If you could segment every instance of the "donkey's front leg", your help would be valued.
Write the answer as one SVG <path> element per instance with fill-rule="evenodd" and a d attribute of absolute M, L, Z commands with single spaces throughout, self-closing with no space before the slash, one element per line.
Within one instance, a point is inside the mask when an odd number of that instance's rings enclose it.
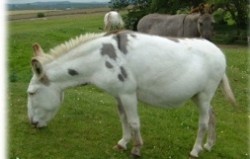
<path fill-rule="evenodd" d="M 123 136 L 122 134 L 122 139 L 118 141 L 118 143 L 115 147 L 114 145 L 114 149 L 121 150 L 126 150 L 127 148 L 127 144 L 131 139 L 131 130 L 127 120 L 127 117 L 125 113 L 124 107 L 120 99 L 121 98 L 117 98 L 118 107 L 118 111 L 120 119 L 122 126 L 122 130 Z"/>
<path fill-rule="evenodd" d="M 131 134 L 134 141 L 134 145 L 132 149 L 131 153 L 133 157 L 140 157 L 141 155 L 140 150 L 143 144 L 143 143 L 140 132 L 140 123 L 137 108 L 137 98 L 136 93 L 131 93 L 133 94 L 124 94 L 119 96 L 121 104 L 122 104 L 124 111 L 126 115 L 127 122 L 131 131 Z"/>

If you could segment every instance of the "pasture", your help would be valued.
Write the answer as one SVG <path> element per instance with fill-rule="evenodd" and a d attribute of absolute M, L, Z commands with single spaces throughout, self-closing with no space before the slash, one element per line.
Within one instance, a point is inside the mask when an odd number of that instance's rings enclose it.
<path fill-rule="evenodd" d="M 26 92 L 29 81 L 32 75 L 30 64 L 30 60 L 32 56 L 32 44 L 36 42 L 40 43 L 46 53 L 51 48 L 79 34 L 83 34 L 87 32 L 100 32 L 103 25 L 103 13 L 94 13 L 86 15 L 71 15 L 31 20 L 14 21 L 8 22 L 8 83 L 9 87 L 8 94 L 8 154 L 10 159 L 43 159 L 47 158 L 54 159 L 65 159 L 69 158 L 80 159 L 120 159 L 129 158 L 130 151 L 118 152 L 112 149 L 121 136 L 121 127 L 119 119 L 115 100 L 109 95 L 93 86 L 78 87 L 69 89 L 65 91 L 65 99 L 58 114 L 50 123 L 48 127 L 40 130 L 34 129 L 28 121 L 26 104 L 27 96 Z M 205 159 L 246 159 L 250 157 L 248 145 L 249 141 L 248 123 L 250 119 L 250 115 L 248 112 L 247 102 L 248 88 L 247 89 L 249 69 L 247 66 L 247 53 L 248 51 L 246 46 L 223 46 L 220 46 L 225 53 L 228 61 L 228 67 L 227 72 L 239 106 L 236 110 L 227 102 L 219 88 L 212 104 L 216 115 L 217 133 L 217 141 L 211 152 L 204 151 L 200 154 L 200 158 Z M 144 159 L 177 159 L 188 158 L 188 154 L 192 147 L 197 132 L 198 111 L 191 101 L 184 105 L 186 106 L 175 109 L 167 109 L 151 107 L 143 103 L 139 103 L 139 112 L 141 120 L 141 131 L 144 142 L 142 153 Z"/>

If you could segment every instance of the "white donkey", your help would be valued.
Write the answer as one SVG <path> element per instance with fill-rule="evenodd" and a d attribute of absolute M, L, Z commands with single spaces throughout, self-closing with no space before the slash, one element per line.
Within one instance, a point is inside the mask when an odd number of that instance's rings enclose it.
<path fill-rule="evenodd" d="M 107 31 L 107 32 L 120 30 L 124 28 L 124 23 L 121 16 L 118 12 L 114 11 L 109 11 L 111 12 L 106 13 L 104 17 L 104 30 Z"/>
<path fill-rule="evenodd" d="M 88 34 L 84 36 L 80 36 L 56 47 L 51 50 L 50 54 L 44 54 L 42 48 L 37 44 L 33 45 L 34 52 L 34 56 L 31 61 L 34 74 L 30 82 L 28 89 L 28 116 L 31 123 L 38 128 L 46 126 L 49 121 L 54 117 L 63 99 L 63 91 L 67 88 L 89 83 L 95 85 L 104 90 L 116 98 L 118 103 L 118 108 L 122 126 L 123 134 L 121 139 L 115 147 L 119 149 L 127 149 L 126 145 L 133 138 L 134 144 L 131 154 L 134 156 L 140 156 L 140 150 L 143 144 L 140 132 L 140 124 L 137 109 L 138 99 L 151 104 L 163 107 L 176 107 L 191 98 L 198 107 L 200 112 L 198 134 L 194 145 L 190 155 L 196 157 L 203 148 L 202 144 L 204 136 L 207 132 L 207 140 L 204 146 L 204 148 L 210 151 L 215 142 L 215 132 L 214 117 L 211 105 L 211 101 L 219 84 L 222 83 L 225 91 L 231 102 L 235 105 L 235 100 L 225 72 L 226 68 L 226 63 L 224 55 L 219 48 L 207 40 L 201 39 L 192 39 L 164 38 L 156 36 L 127 31 L 123 31 L 115 34 Z"/>

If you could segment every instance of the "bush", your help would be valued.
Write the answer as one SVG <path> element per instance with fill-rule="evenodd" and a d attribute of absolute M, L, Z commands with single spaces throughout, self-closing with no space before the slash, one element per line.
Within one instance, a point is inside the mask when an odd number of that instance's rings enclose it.
<path fill-rule="evenodd" d="M 137 25 L 139 21 L 142 17 L 146 15 L 146 13 L 140 10 L 136 11 L 129 11 L 127 15 L 124 17 L 123 18 L 125 22 L 125 27 L 128 29 L 133 30 L 137 30 Z"/>
<path fill-rule="evenodd" d="M 137 26 L 137 24 L 142 17 L 150 13 L 151 11 L 151 6 L 150 8 L 151 2 L 151 0 L 141 1 L 139 0 L 138 2 L 134 2 L 133 5 L 134 6 L 130 9 L 128 9 L 128 14 L 124 17 L 123 17 L 125 22 L 126 26 L 125 26 L 127 29 L 136 30 Z"/>
<path fill-rule="evenodd" d="M 45 17 L 45 14 L 43 13 L 37 13 L 37 17 L 40 18 Z"/>
<path fill-rule="evenodd" d="M 220 24 L 216 23 L 214 27 L 215 34 L 212 41 L 216 43 L 225 44 L 239 44 L 246 45 L 247 43 L 247 31 L 242 29 L 241 30 L 237 30 L 237 26 L 236 25 Z"/>

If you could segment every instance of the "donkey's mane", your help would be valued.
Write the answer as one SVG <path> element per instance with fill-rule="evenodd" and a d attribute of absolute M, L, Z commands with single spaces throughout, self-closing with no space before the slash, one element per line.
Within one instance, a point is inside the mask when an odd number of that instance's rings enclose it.
<path fill-rule="evenodd" d="M 101 37 L 105 35 L 105 33 L 85 33 L 87 34 L 82 34 L 63 43 L 50 50 L 49 55 L 50 53 L 53 57 L 57 57 L 68 52 L 70 50 L 81 44 L 82 44 L 95 39 Z"/>
<path fill-rule="evenodd" d="M 60 56 L 67 53 L 70 50 L 76 47 L 81 44 L 83 44 L 90 41 L 103 36 L 107 33 L 85 33 L 87 34 L 82 34 L 63 43 L 49 50 L 48 54 L 45 54 L 45 58 L 42 58 L 41 61 L 43 63 L 47 63 Z"/>

